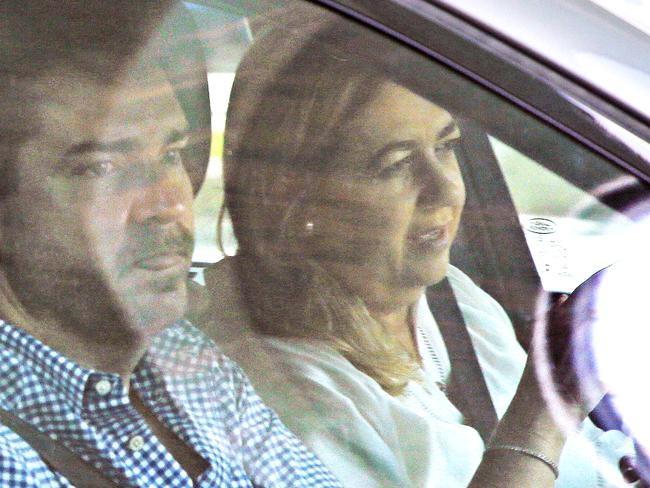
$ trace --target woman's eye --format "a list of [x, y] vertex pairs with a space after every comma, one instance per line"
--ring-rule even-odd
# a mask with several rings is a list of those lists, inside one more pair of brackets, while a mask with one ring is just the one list
[[182, 158], [180, 149], [169, 149], [162, 155], [161, 162], [165, 165], [170, 166], [174, 166], [182, 164]]
[[377, 176], [382, 179], [387, 179], [399, 175], [404, 170], [408, 168], [413, 163], [414, 157], [413, 151], [409, 150], [402, 150], [391, 153], [381, 165], [381, 168]]
[[74, 163], [70, 166], [68, 171], [71, 176], [94, 178], [103, 177], [111, 174], [116, 170], [116, 166], [111, 160], [102, 160], [98, 161], [82, 161]]
[[440, 159], [444, 159], [451, 156], [460, 145], [460, 138], [456, 138], [454, 139], [450, 139], [437, 144], [436, 143], [435, 150], [436, 156]]

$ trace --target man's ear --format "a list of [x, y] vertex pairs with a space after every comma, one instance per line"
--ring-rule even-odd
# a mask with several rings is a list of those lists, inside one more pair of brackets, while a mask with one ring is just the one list
[[[0, 256], [3, 254], [1, 249], [5, 242], [5, 238], [7, 235], [6, 225], [7, 219], [7, 202], [8, 196], [3, 191], [0, 195]], [[0, 269], [2, 266], [2, 261], [0, 257]], [[0, 184], [0, 188], [5, 185]]]
[[[29, 316], [18, 298], [9, 280], [3, 257], [4, 253], [0, 250], [0, 319], [10, 323], [22, 326], [29, 323]], [[6, 245], [6, 239], [10, 239], [10, 233], [6, 228], [6, 207], [4, 204], [4, 198], [0, 202], [0, 249]]]
[[[20, 205], [16, 200], [17, 194], [14, 187], [10, 187], [6, 184], [12, 179], [8, 179], [0, 183], [0, 272], [3, 272], [5, 265], [3, 261], [9, 247], [15, 239], [15, 228], [17, 221], [20, 217]], [[0, 172], [0, 179], [4, 174]]]

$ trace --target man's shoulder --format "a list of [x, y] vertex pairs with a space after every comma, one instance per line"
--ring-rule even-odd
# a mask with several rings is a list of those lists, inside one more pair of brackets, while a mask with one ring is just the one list
[[27, 487], [59, 486], [53, 474], [34, 449], [23, 439], [7, 427], [0, 424], [0, 486]]
[[[42, 383], [34, 376], [34, 372], [31, 361], [27, 360], [25, 355], [21, 349], [17, 349], [13, 337], [9, 336], [6, 332], [9, 326], [0, 320], [0, 362], [0, 408], [7, 408], [25, 395], [30, 396], [39, 388]], [[24, 349], [33, 352], [33, 348], [25, 345]]]

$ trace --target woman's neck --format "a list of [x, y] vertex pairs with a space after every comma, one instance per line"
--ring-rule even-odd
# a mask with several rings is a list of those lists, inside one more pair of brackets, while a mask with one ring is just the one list
[[419, 360], [419, 355], [415, 335], [415, 330], [413, 316], [413, 308], [416, 304], [411, 304], [387, 311], [375, 312], [371, 311], [371, 315], [394, 337], [403, 348], [415, 358]]

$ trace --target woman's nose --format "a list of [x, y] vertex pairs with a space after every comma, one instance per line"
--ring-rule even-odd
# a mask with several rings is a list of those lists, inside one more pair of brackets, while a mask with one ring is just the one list
[[425, 156], [416, 174], [416, 185], [419, 185], [420, 191], [418, 198], [418, 205], [423, 206], [463, 206], [465, 197], [465, 189], [458, 163], [455, 156], [445, 160], [441, 160], [436, 156], [435, 149], [431, 148], [430, 150], [425, 151]]

